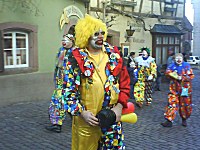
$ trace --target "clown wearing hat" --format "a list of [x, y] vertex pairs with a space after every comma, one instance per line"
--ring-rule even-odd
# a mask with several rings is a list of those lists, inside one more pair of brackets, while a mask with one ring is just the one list
[[147, 106], [151, 104], [152, 100], [152, 83], [156, 77], [157, 75], [156, 71], [157, 65], [156, 67], [155, 59], [150, 56], [150, 49], [146, 47], [143, 47], [139, 50], [141, 50], [142, 55], [137, 57], [135, 60], [138, 66], [138, 82], [135, 84], [134, 89], [134, 94], [137, 106], [142, 107], [145, 100]]

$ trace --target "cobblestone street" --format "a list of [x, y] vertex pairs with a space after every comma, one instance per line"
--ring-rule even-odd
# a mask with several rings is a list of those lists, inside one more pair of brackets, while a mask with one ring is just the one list
[[[173, 128], [165, 128], [160, 125], [161, 122], [165, 121], [163, 116], [164, 112], [164, 108], [167, 102], [168, 83], [162, 83], [161, 91], [156, 91], [153, 95], [153, 103], [149, 106], [145, 106], [141, 109], [136, 107], [135, 111], [138, 116], [138, 120], [136, 124], [132, 125], [133, 124], [124, 123], [125, 141], [127, 150], [199, 150], [200, 148], [200, 96], [199, 92], [200, 74], [200, 70], [194, 68], [195, 77], [193, 81], [193, 112], [191, 116], [188, 120], [188, 126], [184, 128], [181, 124], [181, 119], [178, 114], [172, 127]], [[62, 129], [62, 133], [54, 133], [47, 131], [44, 127], [49, 124], [48, 113], [49, 99], [43, 101], [18, 103], [4, 106], [0, 106], [0, 129], [0, 150], [70, 150], [71, 136], [71, 122], [70, 117], [67, 117]]]

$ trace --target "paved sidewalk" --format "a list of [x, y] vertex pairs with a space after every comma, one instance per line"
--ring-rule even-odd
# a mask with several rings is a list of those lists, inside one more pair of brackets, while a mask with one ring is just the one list
[[[188, 127], [183, 127], [181, 124], [181, 120], [178, 114], [172, 128], [165, 128], [160, 125], [161, 122], [165, 121], [163, 116], [164, 108], [167, 103], [167, 99], [168, 83], [162, 83], [161, 91], [156, 91], [153, 95], [153, 104], [150, 106], [144, 106], [144, 108], [140, 109], [136, 107], [136, 113], [138, 116], [138, 121], [135, 125], [124, 123], [124, 127], [126, 147], [127, 150], [198, 150], [200, 149], [200, 96], [199, 92], [200, 78], [200, 70], [194, 70], [195, 78], [193, 81], [193, 111], [192, 115], [188, 120]], [[70, 150], [71, 136], [71, 121], [69, 116], [67, 118], [63, 126], [62, 133], [56, 133], [48, 132], [44, 127], [49, 124], [48, 115], [48, 110], [49, 100], [43, 100], [43, 101], [19, 103], [11, 105], [4, 106], [0, 106], [0, 150]]]

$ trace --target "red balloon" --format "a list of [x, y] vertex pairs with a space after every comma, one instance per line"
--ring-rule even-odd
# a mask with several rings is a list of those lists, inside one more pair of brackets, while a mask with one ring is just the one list
[[132, 102], [128, 102], [127, 104], [127, 108], [123, 108], [122, 110], [122, 114], [125, 114], [134, 113], [135, 109], [134, 104]]

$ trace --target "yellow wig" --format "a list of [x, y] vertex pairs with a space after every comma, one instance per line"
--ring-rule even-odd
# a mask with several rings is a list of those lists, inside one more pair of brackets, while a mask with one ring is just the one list
[[107, 29], [106, 24], [102, 22], [102, 21], [91, 16], [86, 14], [85, 16], [86, 17], [79, 20], [78, 21], [75, 27], [75, 45], [81, 48], [85, 48], [88, 44], [88, 40], [92, 35], [93, 37], [94, 33], [99, 31], [100, 29], [105, 32], [104, 38], [104, 42], [106, 40], [107, 36]]

